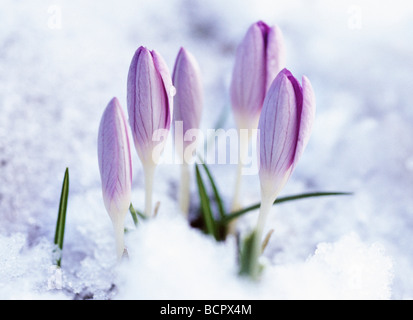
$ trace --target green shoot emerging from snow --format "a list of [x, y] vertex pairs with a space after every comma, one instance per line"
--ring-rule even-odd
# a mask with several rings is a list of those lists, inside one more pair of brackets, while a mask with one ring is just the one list
[[[242, 216], [247, 213], [260, 208], [261, 202], [227, 214], [223, 204], [222, 198], [211, 172], [206, 164], [202, 162], [202, 166], [196, 164], [196, 177], [200, 202], [200, 215], [196, 221], [193, 221], [192, 225], [203, 229], [206, 233], [211, 235], [218, 241], [225, 240], [228, 233], [228, 227], [231, 221]], [[265, 247], [266, 243], [260, 245], [260, 240], [257, 235], [255, 230], [246, 237], [240, 246], [240, 257], [239, 261], [240, 267], [240, 274], [248, 276], [253, 279], [258, 278], [262, 268], [255, 265], [263, 251], [257, 249]], [[286, 202], [309, 198], [329, 196], [351, 195], [353, 193], [343, 192], [311, 192], [277, 198], [272, 205], [274, 205]], [[208, 195], [206, 184], [202, 177], [200, 167], [203, 168], [208, 179], [212, 196]], [[268, 242], [268, 238], [263, 242]], [[213, 204], [215, 201], [215, 207]], [[214, 206], [216, 210], [213, 210]]]
[[66, 167], [61, 193], [59, 208], [58, 213], [58, 217], [56, 227], [54, 243], [56, 246], [56, 251], [57, 251], [55, 263], [58, 267], [61, 267], [61, 263], [63, 246], [65, 229], [66, 215], [68, 199], [69, 189], [69, 171]]

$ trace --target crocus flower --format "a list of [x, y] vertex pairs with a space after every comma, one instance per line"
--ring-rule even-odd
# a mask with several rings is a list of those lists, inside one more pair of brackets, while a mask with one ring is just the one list
[[315, 113], [315, 102], [314, 93], [310, 82], [307, 77], [302, 76], [302, 87], [294, 76], [287, 69], [283, 69], [276, 78], [270, 88], [265, 99], [264, 104], [258, 127], [260, 136], [259, 169], [259, 174], [261, 185], [262, 199], [268, 199], [269, 202], [274, 202], [277, 196], [291, 175], [308, 142], [310, 135]]
[[101, 119], [98, 136], [98, 159], [102, 185], [102, 192], [105, 206], [113, 223], [117, 245], [117, 252], [118, 258], [122, 257], [124, 250], [124, 241], [123, 237], [124, 231], [124, 220], [129, 208], [131, 200], [131, 191], [132, 173], [130, 147], [126, 119], [117, 98], [113, 98], [109, 103], [105, 110]]
[[247, 154], [249, 142], [251, 138], [253, 130], [257, 128], [258, 122], [266, 93], [270, 85], [285, 63], [285, 55], [284, 42], [281, 30], [276, 26], [270, 27], [261, 20], [251, 25], [239, 46], [236, 53], [236, 58], [231, 81], [230, 92], [232, 108], [236, 124], [239, 130], [239, 156], [237, 174], [233, 199], [232, 210], [237, 210], [240, 206], [238, 201], [241, 185], [242, 165]]
[[[183, 134], [192, 129], [199, 129], [203, 104], [203, 96], [200, 70], [197, 62], [192, 54], [183, 48], [181, 48], [176, 59], [172, 77], [173, 83], [176, 90], [176, 94], [174, 98], [174, 107], [173, 116], [174, 122], [182, 121], [183, 129]], [[192, 144], [192, 141], [188, 141], [183, 136], [181, 141], [174, 140], [177, 143], [181, 143], [183, 146], [183, 151], [188, 145]]]
[[128, 75], [127, 88], [127, 100], [129, 119], [135, 147], [142, 162], [145, 175], [146, 200], [145, 201], [145, 214], [148, 216], [152, 215], [152, 189], [154, 170], [162, 152], [166, 141], [170, 126], [170, 109], [172, 106], [172, 81], [166, 64], [161, 56], [155, 51], [150, 51], [144, 47], [139, 47], [135, 53], [132, 59]]
[[203, 104], [203, 96], [200, 70], [197, 62], [191, 53], [183, 48], [181, 48], [177, 56], [172, 77], [174, 87], [176, 88], [176, 94], [174, 98], [174, 106], [173, 117], [175, 125], [175, 147], [179, 156], [182, 160], [180, 194], [180, 204], [182, 212], [187, 215], [189, 206], [189, 191], [190, 187], [189, 183], [190, 179], [188, 164], [191, 161], [193, 152], [196, 147], [196, 133], [199, 128]]
[[290, 71], [283, 69], [277, 76], [268, 91], [264, 103], [258, 126], [259, 132], [259, 175], [261, 186], [261, 204], [259, 216], [256, 228], [249, 237], [250, 247], [243, 272], [247, 274], [254, 279], [258, 277], [260, 269], [258, 261], [261, 254], [261, 243], [266, 217], [278, 195], [291, 175], [308, 142], [315, 113], [315, 102], [314, 93], [309, 80], [304, 76], [302, 80], [302, 87]]
[[261, 20], [251, 25], [238, 48], [236, 54], [236, 58], [232, 76], [230, 91], [232, 107], [236, 123], [239, 129], [254, 129], [256, 128], [267, 90], [274, 79], [284, 66], [285, 62], [285, 53], [283, 37], [281, 31], [278, 26], [270, 27]]

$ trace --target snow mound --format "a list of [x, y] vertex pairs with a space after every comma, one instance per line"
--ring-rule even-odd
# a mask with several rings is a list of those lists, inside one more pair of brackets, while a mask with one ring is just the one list
[[34, 299], [38, 300], [43, 299], [64, 299], [65, 296], [62, 290], [62, 275], [52, 263], [52, 254], [53, 246], [46, 239], [41, 239], [37, 244], [33, 245], [29, 248], [27, 239], [23, 234], [17, 233], [10, 237], [0, 236], [0, 299], [5, 300], [10, 299], [29, 300]]
[[[181, 216], [165, 214], [140, 224], [137, 229], [129, 232], [127, 238], [129, 259], [125, 259], [117, 266], [112, 265], [105, 270], [92, 272], [92, 267], [96, 267], [96, 263], [90, 263], [91, 268], [86, 267], [86, 260], [82, 261], [81, 272], [69, 273], [64, 269], [56, 269], [52, 264], [53, 245], [45, 239], [30, 245], [25, 236], [19, 233], [9, 237], [0, 236], [0, 299], [73, 299], [76, 292], [83, 300], [82, 288], [93, 288], [91, 298], [98, 299], [236, 299], [390, 299], [393, 276], [392, 259], [387, 256], [382, 246], [378, 243], [366, 244], [355, 234], [346, 235], [335, 243], [320, 243], [314, 253], [306, 260], [294, 263], [278, 264], [271, 262], [269, 256], [263, 259], [265, 267], [261, 281], [257, 283], [239, 277], [237, 273], [237, 248], [233, 238], [224, 243], [217, 243], [210, 237], [197, 230], [190, 228]], [[95, 288], [103, 278], [102, 274], [106, 274], [104, 283], [99, 290]], [[102, 276], [90, 277], [97, 272]]]
[[363, 243], [355, 233], [343, 237], [335, 243], [320, 243], [317, 247], [315, 253], [304, 262], [291, 265], [278, 266], [268, 269], [265, 280], [273, 283], [275, 288], [283, 292], [279, 298], [291, 299], [391, 299], [391, 286], [393, 278], [392, 259], [386, 255], [382, 246], [378, 243], [368, 244]]
[[237, 276], [236, 245], [232, 238], [226, 243], [216, 244], [213, 239], [196, 230], [189, 228], [181, 216], [160, 216], [152, 221], [146, 222], [128, 237], [129, 249], [129, 260], [119, 265], [117, 284], [117, 299], [387, 299], [391, 299], [392, 261], [385, 253], [380, 244], [364, 244], [356, 234], [347, 235], [333, 243], [320, 243], [314, 254], [304, 261], [292, 264], [277, 265], [271, 264], [267, 258], [264, 276], [258, 284]]
[[[217, 243], [211, 238], [194, 229], [190, 229], [182, 217], [178, 216], [158, 216], [157, 218], [142, 225], [127, 239], [129, 244], [128, 248], [129, 258], [119, 269], [119, 293], [117, 298], [122, 299], [209, 299], [213, 297], [217, 299], [223, 299], [231, 297], [235, 299], [240, 296], [238, 292], [239, 287], [236, 276], [236, 257], [233, 242], [223, 243]], [[225, 289], [221, 286], [225, 282]]]

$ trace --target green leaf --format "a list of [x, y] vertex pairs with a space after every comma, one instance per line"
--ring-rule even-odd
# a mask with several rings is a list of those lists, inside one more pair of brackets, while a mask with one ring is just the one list
[[[274, 205], [289, 201], [291, 201], [308, 198], [326, 196], [350, 195], [353, 193], [343, 192], [313, 192], [311, 193], [305, 193], [296, 195], [281, 197], [275, 200]], [[228, 224], [232, 220], [239, 217], [248, 212], [259, 209], [261, 204], [259, 203], [248, 207], [235, 212], [233, 212], [227, 215], [222, 219], [220, 221], [221, 224]]]
[[207, 175], [209, 180], [215, 197], [218, 207], [219, 214], [221, 219], [225, 218], [226, 215], [225, 210], [223, 204], [222, 197], [221, 197], [213, 177], [209, 169], [205, 163], [201, 158], [201, 163]]
[[195, 165], [196, 171], [196, 177], [198, 188], [200, 198], [200, 202], [202, 214], [205, 222], [206, 228], [206, 232], [209, 234], [213, 235], [215, 239], [219, 239], [218, 238], [216, 227], [216, 223], [213, 216], [210, 204], [210, 201], [207, 194], [204, 182], [203, 181], [197, 164]]
[[55, 263], [59, 268], [61, 265], [61, 253], [63, 249], [64, 235], [65, 231], [66, 215], [68, 199], [69, 187], [69, 171], [66, 167], [61, 193], [59, 208], [58, 212], [58, 216], [55, 233], [55, 237], [54, 242], [57, 247], [59, 251], [57, 255]]
[[142, 220], [146, 220], [147, 218], [143, 213], [133, 207], [132, 203], [130, 203], [129, 211], [130, 213], [135, 226], [136, 227], [138, 226], [139, 222], [138, 217], [142, 219]]
[[131, 214], [131, 216], [135, 226], [139, 225], [138, 224], [138, 220], [137, 213], [132, 204], [131, 202], [130, 205], [129, 210]]
[[259, 258], [261, 254], [261, 247], [259, 243], [260, 241], [259, 236], [256, 230], [252, 231], [245, 239], [241, 248], [239, 264], [240, 269], [239, 274], [243, 276], [247, 276], [254, 280], [257, 280], [262, 270], [262, 268], [259, 263]]

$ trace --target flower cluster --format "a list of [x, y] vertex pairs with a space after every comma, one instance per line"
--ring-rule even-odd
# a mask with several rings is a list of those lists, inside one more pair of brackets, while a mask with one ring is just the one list
[[[251, 25], [237, 50], [230, 88], [232, 107], [235, 122], [238, 129], [258, 129], [259, 153], [259, 177], [261, 184], [261, 207], [258, 221], [254, 235], [254, 247], [261, 243], [261, 235], [267, 213], [283, 187], [291, 175], [309, 139], [315, 112], [315, 101], [312, 86], [306, 77], [302, 77], [302, 85], [285, 67], [285, 55], [283, 37], [280, 29], [276, 26], [271, 27], [261, 21]], [[171, 121], [182, 124], [180, 128], [184, 133], [199, 128], [203, 104], [203, 92], [200, 69], [194, 56], [182, 47], [177, 56], [171, 77], [165, 62], [159, 53], [140, 46], [135, 53], [131, 62], [127, 82], [127, 107], [132, 138], [145, 173], [145, 214], [148, 218], [153, 215], [152, 202], [152, 188], [155, 169], [162, 153], [171, 127]], [[98, 140], [98, 153], [104, 203], [114, 225], [117, 240], [118, 258], [123, 254], [123, 223], [130, 204], [132, 173], [127, 123], [118, 99], [113, 98], [102, 115]], [[184, 214], [188, 214], [189, 188], [188, 162], [182, 159], [182, 173], [180, 206]], [[175, 134], [175, 148], [182, 158], [189, 146], [193, 151], [193, 142], [178, 138]], [[240, 142], [240, 166], [242, 166], [244, 152], [251, 138]], [[238, 177], [235, 189], [234, 206], [237, 207], [240, 180]], [[256, 269], [256, 262], [252, 266]]]
[[[174, 86], [169, 70], [162, 56], [154, 50], [151, 51], [144, 47], [139, 47], [132, 58], [129, 70], [127, 84], [127, 107], [134, 146], [141, 161], [145, 175], [145, 214], [147, 218], [153, 215], [152, 202], [152, 189], [154, 178], [154, 172], [165, 145], [171, 125], [171, 109], [175, 99], [175, 107], [173, 113], [174, 120], [183, 122], [184, 131], [199, 127], [202, 107], [202, 89], [199, 68], [193, 56], [182, 47], [177, 57], [173, 74]], [[132, 168], [127, 124], [124, 114], [117, 98], [113, 98], [104, 112], [101, 120], [98, 137], [98, 156], [104, 203], [113, 223], [117, 242], [117, 248], [118, 258], [122, 257], [124, 251], [123, 236], [124, 220], [130, 206], [131, 196]], [[180, 149], [185, 149], [188, 145], [183, 141], [179, 141]], [[188, 206], [184, 202], [183, 207]]]

